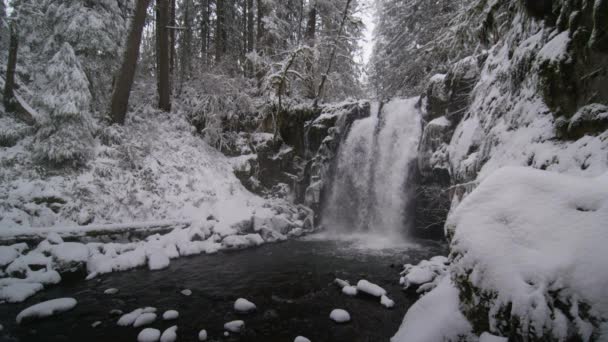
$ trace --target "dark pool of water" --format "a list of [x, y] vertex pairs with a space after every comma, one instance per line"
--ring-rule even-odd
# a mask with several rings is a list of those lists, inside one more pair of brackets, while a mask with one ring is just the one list
[[[408, 307], [415, 301], [415, 297], [402, 291], [397, 282], [402, 263], [413, 263], [445, 251], [443, 246], [430, 242], [419, 242], [418, 247], [372, 250], [353, 248], [350, 242], [295, 240], [285, 243], [265, 245], [255, 249], [176, 259], [172, 261], [169, 268], [154, 272], [142, 269], [105, 275], [93, 280], [65, 283], [48, 289], [22, 303], [0, 305], [0, 324], [4, 324], [4, 330], [0, 332], [0, 340], [13, 341], [136, 341], [137, 335], [142, 328], [120, 327], [115, 324], [118, 318], [108, 313], [115, 308], [126, 313], [140, 307], [151, 306], [158, 308], [159, 319], [150, 326], [162, 330], [174, 324], [178, 325], [178, 341], [196, 341], [199, 329], [208, 330], [210, 341], [275, 341], [292, 342], [297, 335], [304, 335], [313, 341], [377, 342], [388, 341], [398, 328]], [[59, 297], [75, 297], [78, 301], [77, 307], [71, 311], [49, 318], [20, 325], [14, 323], [15, 317], [21, 310], [38, 302]], [[353, 282], [365, 278], [385, 288], [397, 306], [391, 310], [382, 307], [377, 299], [360, 296], [353, 298], [343, 295], [332, 281], [337, 277]], [[236, 314], [231, 306], [238, 297], [248, 298], [258, 306], [257, 312], [247, 315]], [[352, 320], [349, 324], [339, 325], [329, 320], [329, 312], [335, 308], [342, 308], [350, 312]], [[245, 320], [246, 328], [243, 333], [224, 336], [223, 323], [236, 319]], [[166, 322], [159, 318], [168, 309], [178, 310], [181, 316], [176, 321]], [[102, 293], [106, 288], [119, 288], [119, 292], [113, 296]], [[179, 292], [184, 289], [192, 290], [192, 296], [184, 296]], [[94, 321], [102, 321], [101, 325], [95, 328], [90, 326]]]

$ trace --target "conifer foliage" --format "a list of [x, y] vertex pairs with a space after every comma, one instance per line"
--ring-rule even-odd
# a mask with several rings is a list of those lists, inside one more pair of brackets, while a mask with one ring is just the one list
[[89, 111], [91, 98], [88, 81], [70, 43], [64, 43], [49, 63], [45, 75], [45, 85], [44, 90], [39, 99], [39, 107], [44, 111], [45, 119], [40, 126], [35, 138], [34, 155], [37, 159], [55, 166], [62, 166], [66, 165], [79, 166], [85, 164], [92, 154], [93, 147], [92, 122]]

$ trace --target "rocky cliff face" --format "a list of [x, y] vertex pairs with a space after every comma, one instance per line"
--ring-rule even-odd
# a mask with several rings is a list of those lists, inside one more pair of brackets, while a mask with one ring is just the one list
[[[599, 176], [608, 169], [608, 0], [502, 1], [479, 2], [485, 9], [482, 29], [496, 37], [493, 44], [484, 51], [455, 63], [447, 74], [432, 76], [420, 103], [424, 112], [424, 130], [419, 151], [419, 182], [417, 196], [417, 213], [432, 213], [432, 221], [420, 224], [431, 229], [441, 229], [446, 216], [481, 182], [496, 170], [505, 166], [523, 166], [586, 177]], [[489, 293], [476, 285], [474, 264], [451, 273], [460, 297], [460, 310], [471, 324], [474, 332], [492, 331], [515, 341], [543, 341], [564, 340], [531, 325], [528, 318], [514, 313], [515, 303], [507, 301], [495, 306], [497, 298], [504, 298], [504, 292]], [[597, 337], [598, 321], [588, 310], [590, 303], [574, 301], [556, 302], [555, 306], [568, 313], [564, 318], [569, 328], [563, 335], [574, 340], [592, 340]], [[470, 250], [458, 250], [458, 242], [452, 241], [451, 262], [458, 263]], [[548, 301], [556, 295], [544, 288], [542, 294]], [[588, 324], [588, 332], [581, 332], [581, 324]], [[452, 238], [454, 231], [448, 231], [448, 238]]]
[[608, 168], [607, 152], [608, 148], [608, 33], [608, 0], [555, 1], [495, 1], [479, 3], [484, 7], [482, 31], [494, 37], [494, 44], [477, 54], [455, 63], [446, 75], [436, 75], [431, 78], [421, 103], [424, 114], [424, 131], [420, 147], [417, 217], [422, 218], [417, 226], [440, 230], [450, 207], [449, 203], [457, 203], [476, 186], [477, 182], [501, 166], [518, 165], [590, 176], [596, 175]]
[[[340, 144], [354, 121], [370, 115], [370, 103], [363, 101], [325, 105], [317, 109], [303, 106], [284, 111], [278, 118], [280, 137], [275, 139], [271, 133], [257, 132], [253, 130], [236, 133], [225, 132], [227, 139], [223, 152], [233, 158], [235, 174], [250, 191], [264, 196], [275, 197], [289, 197], [294, 202], [304, 204], [313, 209], [318, 217], [325, 194], [326, 186], [329, 182], [333, 171], [333, 160]], [[261, 124], [262, 130], [271, 131], [271, 123]]]

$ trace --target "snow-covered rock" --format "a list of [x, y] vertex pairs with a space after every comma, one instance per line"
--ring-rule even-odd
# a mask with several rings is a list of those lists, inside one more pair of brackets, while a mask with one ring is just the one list
[[147, 250], [148, 264], [148, 268], [151, 270], [158, 270], [163, 269], [169, 266], [170, 262], [169, 258], [162, 249], [158, 249], [152, 248]]
[[224, 324], [224, 329], [230, 332], [235, 333], [239, 333], [244, 329], [245, 325], [244, 321], [240, 320], [233, 320], [235, 321], [231, 321]]
[[0, 287], [0, 300], [5, 301], [11, 303], [15, 303], [22, 302], [39, 291], [43, 290], [44, 286], [39, 283], [23, 283], [19, 282]]
[[161, 332], [158, 329], [150, 328], [145, 328], [138, 334], [137, 339], [138, 342], [158, 342], [161, 336]]
[[479, 342], [508, 342], [508, 338], [499, 336], [493, 335], [487, 332], [485, 332], [481, 334], [479, 338]]
[[208, 335], [206, 330], [204, 329], [203, 329], [199, 331], [198, 336], [198, 340], [201, 341], [207, 341]]
[[105, 290], [104, 289], [104, 294], [111, 295], [115, 294], [119, 292], [119, 290], [115, 288], [109, 288]]
[[449, 277], [443, 277], [442, 280], [436, 288], [423, 296], [410, 307], [397, 333], [392, 337], [391, 342], [423, 342], [446, 341], [455, 341], [459, 340], [459, 336], [467, 337], [471, 340], [475, 340], [471, 332], [472, 327], [460, 311], [459, 306], [458, 290], [454, 286]]
[[242, 314], [250, 313], [256, 310], [257, 309], [255, 304], [243, 298], [240, 298], [235, 301], [234, 306], [234, 310], [239, 313], [244, 313]]
[[305, 337], [301, 336], [297, 336], [294, 340], [294, 342], [311, 342], [311, 340]]
[[73, 309], [77, 304], [76, 299], [72, 298], [59, 298], [39, 303], [29, 307], [21, 311], [16, 317], [16, 321], [19, 325], [25, 320], [27, 320], [47, 317]]
[[[604, 294], [608, 284], [608, 272], [605, 261], [608, 257], [605, 247], [608, 243], [608, 173], [596, 178], [583, 178], [527, 168], [508, 167], [498, 170], [486, 178], [458, 207], [448, 220], [447, 229], [453, 236], [451, 246], [452, 264], [450, 271], [458, 289], [463, 293], [461, 307], [465, 314], [476, 318], [476, 322], [489, 325], [492, 333], [507, 336], [513, 332], [531, 339], [549, 335], [561, 341], [574, 337], [586, 340], [600, 328], [593, 322], [608, 318], [608, 297]], [[500, 314], [506, 310], [509, 312], [508, 319]]]
[[385, 295], [383, 295], [380, 300], [380, 304], [385, 307], [390, 309], [390, 308], [394, 307], [395, 303], [394, 301]]
[[143, 313], [143, 309], [139, 308], [135, 310], [126, 314], [122, 315], [117, 322], [117, 325], [122, 326], [132, 326], [139, 316]]
[[148, 325], [152, 323], [156, 320], [157, 316], [155, 313], [149, 312], [145, 312], [147, 313], [143, 313], [137, 317], [133, 324], [133, 327], [137, 328], [146, 325]]
[[178, 318], [179, 316], [179, 312], [175, 310], [168, 310], [164, 312], [162, 316], [163, 320], [174, 320]]
[[362, 279], [357, 284], [357, 290], [364, 293], [368, 294], [372, 296], [379, 297], [380, 297], [387, 294], [386, 290], [381, 287], [366, 280]]
[[351, 317], [349, 313], [345, 310], [341, 309], [335, 309], [330, 312], [329, 318], [333, 321], [337, 323], [346, 323], [350, 321]]
[[344, 288], [346, 286], [350, 286], [350, 283], [348, 281], [337, 278], [333, 282], [341, 288]]
[[342, 293], [348, 296], [356, 296], [358, 292], [357, 287], [348, 285], [349, 286], [344, 286], [342, 289]]
[[413, 287], [420, 286], [417, 290], [418, 293], [429, 291], [437, 285], [439, 278], [445, 275], [448, 271], [448, 266], [449, 262], [447, 257], [441, 256], [435, 256], [428, 260], [422, 260], [419, 264], [415, 265], [408, 264], [404, 265], [404, 269], [401, 273], [400, 284], [406, 289]]
[[92, 323], [91, 326], [93, 328], [95, 328], [101, 325], [103, 323], [100, 321], [96, 321]]
[[178, 328], [177, 326], [172, 326], [168, 328], [162, 333], [162, 334], [160, 338], [160, 342], [173, 342], [177, 340], [177, 334], [176, 332]]

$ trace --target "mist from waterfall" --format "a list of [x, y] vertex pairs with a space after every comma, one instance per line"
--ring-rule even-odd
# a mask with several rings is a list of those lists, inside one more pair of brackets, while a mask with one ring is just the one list
[[407, 183], [410, 178], [410, 171], [416, 158], [421, 129], [419, 111], [415, 108], [418, 98], [394, 100], [385, 104], [380, 111], [378, 104], [373, 105], [371, 116], [354, 122], [346, 138], [341, 144], [338, 152], [333, 180], [325, 209], [322, 214], [322, 223], [330, 233], [345, 233], [352, 234], [363, 233], [377, 235], [390, 239], [403, 239], [407, 224], [406, 209], [408, 205], [408, 192]]

